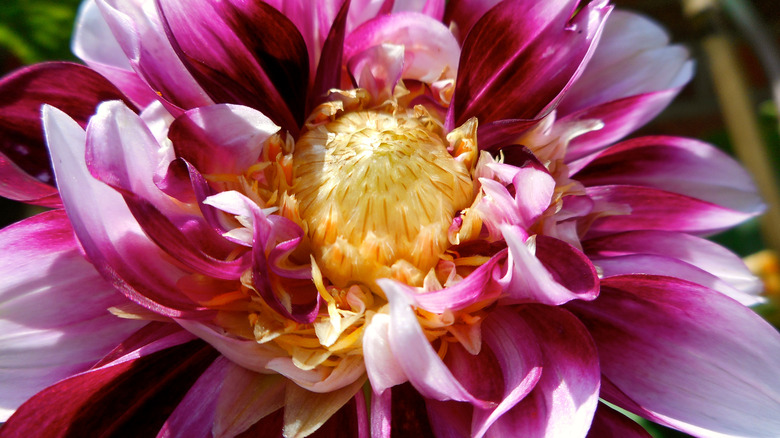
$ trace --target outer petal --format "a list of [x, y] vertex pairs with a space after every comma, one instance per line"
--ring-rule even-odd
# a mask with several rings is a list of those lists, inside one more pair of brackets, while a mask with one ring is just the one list
[[170, 34], [174, 48], [190, 72], [216, 103], [235, 103], [252, 107], [273, 118], [276, 124], [296, 136], [305, 116], [305, 101], [309, 80], [309, 70], [305, 44], [299, 32], [288, 18], [264, 2], [219, 1], [207, 0], [156, 0], [163, 17], [166, 33]]
[[622, 184], [656, 188], [692, 197], [747, 214], [759, 214], [763, 209], [763, 204], [751, 176], [740, 164], [723, 152], [708, 144], [696, 140], [676, 137], [643, 137], [622, 142], [600, 153], [581, 170], [577, 172], [575, 178], [587, 186]]
[[111, 81], [140, 108], [146, 107], [158, 97], [147, 83], [135, 72], [103, 16], [95, 0], [86, 0], [80, 7], [76, 21], [71, 47], [74, 54], [92, 68]]
[[54, 62], [26, 67], [0, 80], [0, 195], [14, 199], [52, 207], [61, 205], [54, 188], [54, 180], [42, 133], [41, 118], [41, 106], [45, 103], [59, 107], [83, 126], [94, 112], [97, 105], [103, 100], [124, 99], [123, 94], [113, 85], [100, 75], [86, 67], [72, 63]]
[[727, 297], [696, 284], [669, 277], [627, 275], [602, 280], [602, 293], [597, 300], [589, 303], [570, 303], [570, 308], [585, 323], [597, 344], [603, 373], [615, 387], [606, 387], [603, 397], [639, 414], [695, 435], [775, 437], [780, 427], [780, 380], [775, 368], [780, 361], [780, 334], [756, 314]]
[[630, 419], [607, 406], [603, 403], [599, 403], [589, 432], [587, 436], [591, 438], [613, 437], [630, 438], [651, 438], [652, 436], [638, 424]]
[[528, 305], [519, 309], [520, 316], [525, 319], [536, 335], [535, 339], [542, 351], [543, 361], [542, 375], [534, 390], [510, 411], [500, 417], [488, 432], [487, 437], [521, 436], [526, 437], [582, 437], [586, 435], [598, 403], [600, 380], [597, 352], [592, 340], [584, 326], [572, 315], [564, 309], [537, 305]]
[[505, 119], [527, 119], [540, 117], [579, 73], [583, 64], [589, 58], [593, 43], [597, 41], [605, 18], [611, 9], [605, 2], [592, 2], [585, 6], [572, 18], [578, 2], [556, 0], [529, 4], [523, 1], [508, 1], [501, 3], [486, 13], [472, 29], [463, 45], [456, 88], [447, 124], [456, 127], [475, 115], [482, 125]]
[[0, 436], [61, 436], [65, 430], [74, 436], [88, 436], [122, 434], [130, 436], [154, 436], [197, 378], [207, 369], [217, 356], [215, 351], [200, 341], [194, 341], [141, 357], [96, 368], [62, 381], [31, 398], [4, 424]]
[[129, 211], [120, 194], [95, 179], [89, 174], [84, 161], [86, 135], [78, 125], [59, 110], [46, 106], [43, 112], [44, 125], [63, 202], [79, 239], [87, 255], [104, 277], [110, 279], [116, 288], [133, 300], [163, 315], [174, 316], [201, 313], [201, 309], [177, 291], [176, 283], [183, 273], [174, 265], [174, 261], [164, 254], [146, 237]]
[[611, 257], [634, 254], [645, 254], [662, 255], [680, 260], [715, 275], [735, 288], [746, 293], [756, 295], [764, 289], [760, 279], [753, 275], [738, 256], [725, 248], [708, 240], [683, 233], [656, 231], [633, 231], [625, 233], [616, 234], [583, 242], [584, 252], [592, 257]]
[[44, 213], [0, 230], [0, 274], [3, 279], [0, 295], [0, 349], [4, 352], [0, 357], [0, 421], [5, 421], [15, 408], [37, 392], [59, 380], [87, 369], [133, 332], [142, 326], [143, 322], [120, 319], [110, 314], [107, 308], [125, 303], [126, 299], [98, 274], [92, 265], [84, 259], [64, 211], [58, 210]]
[[365, 23], [353, 31], [345, 41], [344, 58], [349, 62], [353, 56], [370, 48], [386, 43], [404, 46], [404, 62], [402, 78], [416, 79], [427, 83], [431, 83], [443, 77], [452, 79], [457, 71], [459, 51], [458, 44], [451, 32], [440, 22], [423, 14], [408, 12], [403, 12], [390, 15], [384, 15]]
[[610, 233], [635, 230], [648, 230], [679, 231], [705, 234], [712, 233], [731, 227], [755, 216], [757, 212], [748, 213], [730, 209], [704, 201], [671, 192], [638, 186], [620, 185], [606, 185], [586, 188], [587, 193], [595, 202], [626, 206], [630, 207], [630, 214], [620, 214], [599, 218], [593, 224], [590, 232], [592, 236]]
[[244, 432], [261, 419], [281, 408], [284, 404], [285, 389], [290, 382], [281, 376], [274, 374], [259, 374], [234, 364], [230, 363], [227, 369], [224, 381], [218, 393], [218, 401], [216, 406], [215, 421], [213, 425], [213, 433], [215, 437], [232, 437]]
[[207, 105], [213, 102], [188, 71], [178, 57], [166, 35], [160, 15], [154, 6], [153, 0], [95, 0], [105, 20], [136, 73], [146, 82], [153, 92], [160, 92], [160, 97], [175, 106], [185, 108]]

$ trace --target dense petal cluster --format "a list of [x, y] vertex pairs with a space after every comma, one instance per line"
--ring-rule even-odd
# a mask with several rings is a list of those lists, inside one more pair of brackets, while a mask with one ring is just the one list
[[0, 412], [5, 421], [0, 436], [125, 434], [135, 436], [538, 436], [647, 436], [643, 429], [612, 407], [700, 436], [773, 436], [780, 427], [780, 379], [773, 370], [780, 361], [780, 335], [747, 307], [760, 302], [760, 285], [735, 254], [703, 238], [761, 213], [762, 205], [749, 175], [734, 161], [705, 142], [673, 137], [624, 138], [658, 114], [693, 76], [693, 64], [685, 49], [671, 44], [660, 26], [636, 14], [616, 10], [605, 0], [435, 0], [401, 1], [85, 0], [80, 12], [72, 48], [86, 64], [50, 63], [29, 66], [0, 80], [0, 195], [53, 209], [0, 231]]

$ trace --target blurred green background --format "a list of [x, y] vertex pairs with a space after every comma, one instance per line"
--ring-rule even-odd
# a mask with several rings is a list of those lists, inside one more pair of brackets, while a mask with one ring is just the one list
[[[705, 24], [691, 22], [684, 14], [680, 0], [612, 0], [619, 7], [639, 11], [657, 20], [670, 30], [673, 41], [684, 44], [691, 49], [694, 58], [698, 60], [696, 77], [675, 102], [656, 120], [636, 134], [663, 134], [695, 137], [714, 143], [728, 152], [732, 149], [720, 114], [712, 83], [699, 43], [702, 37], [712, 30]], [[0, 7], [0, 74], [4, 74], [24, 65], [49, 60], [76, 60], [68, 49], [76, 11], [81, 0], [2, 0]], [[780, 161], [777, 112], [771, 102], [770, 85], [764, 75], [759, 62], [739, 33], [726, 20], [725, 25], [738, 47], [740, 60], [748, 76], [751, 93], [762, 131], [770, 147], [770, 157], [776, 170], [780, 168]], [[758, 230], [757, 221], [752, 221], [713, 238], [743, 256], [755, 253], [765, 248]], [[752, 2], [776, 42], [780, 40], [780, 7], [777, 0], [761, 0]], [[36, 212], [27, 206], [0, 198], [0, 227], [11, 223]], [[656, 437], [682, 437], [687, 436], [643, 421], [649, 431]], [[777, 308], [771, 305], [760, 310], [776, 325], [779, 321]]]

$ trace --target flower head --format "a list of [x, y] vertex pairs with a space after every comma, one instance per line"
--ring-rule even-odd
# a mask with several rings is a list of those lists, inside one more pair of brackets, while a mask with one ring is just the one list
[[657, 25], [635, 14], [613, 10], [607, 1], [341, 1], [87, 0], [81, 9], [73, 50], [89, 67], [58, 62], [28, 67], [2, 80], [2, 195], [56, 208], [0, 231], [5, 281], [0, 293], [5, 336], [0, 335], [4, 389], [0, 404], [11, 417], [0, 434], [114, 431], [165, 436], [263, 434], [383, 437], [401, 431], [413, 436], [623, 436], [643, 431], [598, 398], [644, 417], [697, 435], [773, 435], [780, 402], [780, 381], [771, 370], [780, 359], [780, 335], [745, 306], [757, 303], [758, 282], [732, 253], [700, 237], [732, 226], [762, 211], [750, 177], [734, 161], [707, 144], [684, 138], [648, 137], [619, 141], [660, 112], [692, 76], [692, 61]]

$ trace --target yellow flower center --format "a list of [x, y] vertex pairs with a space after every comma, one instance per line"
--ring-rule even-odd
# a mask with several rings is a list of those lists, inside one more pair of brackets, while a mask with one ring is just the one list
[[472, 180], [469, 169], [449, 152], [436, 124], [413, 110], [390, 112], [363, 110], [346, 113], [332, 121], [318, 125], [303, 135], [296, 144], [293, 156], [293, 193], [298, 202], [300, 219], [308, 237], [313, 257], [325, 276], [336, 287], [343, 288], [353, 284], [363, 284], [376, 291], [375, 280], [379, 278], [393, 278], [415, 286], [421, 285], [427, 272], [435, 266], [449, 245], [447, 232], [455, 215], [470, 205], [474, 197]]

